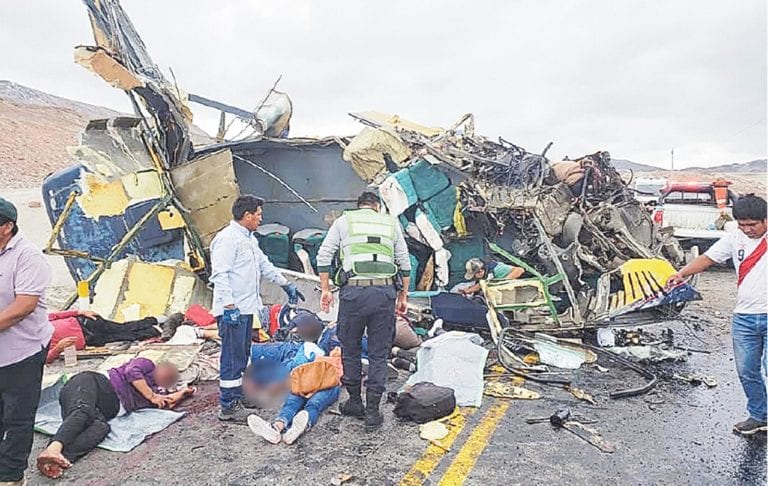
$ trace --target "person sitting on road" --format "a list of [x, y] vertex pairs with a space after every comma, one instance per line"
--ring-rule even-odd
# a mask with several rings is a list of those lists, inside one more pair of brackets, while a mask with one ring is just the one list
[[160, 391], [174, 387], [179, 379], [179, 372], [176, 366], [167, 362], [161, 362], [156, 365], [147, 358], [135, 358], [121, 366], [104, 372], [84, 371], [75, 375], [65, 383], [61, 390], [59, 400], [63, 421], [47, 448], [42, 451], [37, 459], [37, 466], [41, 473], [50, 478], [57, 478], [76, 461], [98, 446], [106, 437], [110, 430], [108, 421], [118, 416], [144, 408], [174, 408], [182, 399], [193, 394], [195, 389], [187, 387], [171, 394], [161, 394]]
[[473, 285], [461, 287], [457, 291], [463, 295], [473, 295], [481, 291], [480, 280], [494, 281], [503, 280], [514, 280], [519, 278], [525, 273], [524, 269], [492, 260], [484, 263], [480, 258], [472, 258], [466, 262], [465, 269], [466, 269], [465, 280], [476, 282]]
[[300, 436], [316, 424], [322, 412], [333, 404], [339, 398], [342, 372], [340, 348], [336, 347], [330, 350], [326, 358], [324, 349], [315, 343], [319, 341], [325, 345], [322, 339], [325, 327], [324, 323], [316, 314], [309, 312], [301, 312], [291, 321], [292, 331], [303, 343], [293, 342], [253, 345], [252, 356], [252, 363], [249, 375], [252, 382], [260, 382], [274, 392], [286, 397], [277, 417], [271, 424], [254, 413], [247, 418], [248, 425], [253, 432], [270, 443], [277, 444], [282, 441], [289, 445], [294, 443]]
[[[298, 387], [309, 385], [310, 389], [300, 390], [296, 388], [296, 380], [291, 380], [291, 391], [287, 396], [277, 417], [271, 424], [256, 414], [249, 415], [247, 422], [252, 432], [261, 437], [271, 444], [277, 444], [282, 441], [286, 444], [291, 445], [303, 434], [312, 428], [317, 422], [322, 412], [336, 402], [340, 394], [341, 360], [340, 348], [336, 348], [332, 357], [316, 357], [314, 361], [294, 368], [290, 373], [294, 374], [303, 370], [307, 372], [305, 382]], [[306, 379], [312, 382], [308, 385]]]
[[96, 312], [75, 310], [49, 313], [47, 318], [55, 328], [50, 343], [46, 361], [49, 365], [58, 358], [65, 348], [73, 346], [78, 350], [82, 350], [87, 346], [102, 346], [108, 343], [124, 341], [138, 341], [160, 336], [161, 332], [157, 329], [158, 319], [151, 317], [131, 322], [119, 323], [101, 318]]

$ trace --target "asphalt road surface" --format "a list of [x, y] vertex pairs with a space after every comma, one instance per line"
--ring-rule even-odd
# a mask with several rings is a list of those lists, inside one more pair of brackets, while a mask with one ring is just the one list
[[[731, 425], [743, 418], [745, 401], [733, 367], [728, 317], [736, 291], [731, 273], [722, 271], [709, 274], [700, 282], [705, 301], [691, 305], [684, 313], [685, 320], [651, 326], [651, 330], [672, 327], [679, 345], [709, 350], [711, 354], [691, 353], [686, 363], [655, 365], [661, 379], [657, 389], [641, 397], [612, 400], [607, 395], [612, 390], [642, 383], [641, 377], [614, 364], [601, 362], [608, 372], [599, 371], [595, 366], [584, 366], [576, 373], [576, 383], [596, 397], [597, 406], [577, 400], [563, 389], [527, 382], [525, 386], [542, 394], [541, 400], [505, 400], [485, 397], [481, 409], [465, 409], [454, 422], [447, 450], [424, 442], [418, 436], [418, 427], [395, 420], [391, 405], [385, 405], [386, 425], [378, 434], [365, 434], [361, 422], [326, 413], [316, 427], [292, 446], [270, 446], [250, 433], [247, 427], [220, 423], [216, 418], [217, 390], [213, 384], [202, 387], [197, 397], [185, 407], [189, 415], [127, 454], [97, 450], [76, 464], [58, 481], [47, 480], [34, 469], [34, 456], [45, 445], [47, 438], [37, 434], [27, 484], [140, 485], [217, 485], [328, 484], [342, 472], [354, 476], [346, 485], [475, 485], [550, 484], [554, 485], [739, 484], [766, 484], [766, 435], [747, 438], [732, 434]], [[548, 424], [526, 425], [525, 418], [547, 416], [563, 406], [580, 415], [616, 449], [606, 454], [566, 430], [555, 430]], [[717, 387], [695, 386], [670, 378], [674, 373], [698, 372], [717, 379]]]

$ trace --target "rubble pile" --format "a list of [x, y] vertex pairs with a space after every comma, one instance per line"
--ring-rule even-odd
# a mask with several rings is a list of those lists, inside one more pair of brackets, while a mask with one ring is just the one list
[[[551, 163], [543, 154], [534, 154], [501, 138], [496, 143], [474, 133], [474, 116], [466, 115], [448, 130], [428, 128], [391, 116], [368, 112], [351, 116], [391, 137], [397, 136], [412, 155], [405, 160], [393, 160], [386, 151], [398, 143], [368, 147], [367, 157], [375, 159], [370, 153], [379, 150], [380, 172], [369, 178], [369, 182], [377, 185], [390, 212], [399, 216], [414, 246], [427, 245], [433, 252], [436, 288], [450, 288], [458, 283], [457, 277], [466, 259], [453, 250], [462, 244], [474, 246], [474, 256], [482, 258], [501, 258], [513, 264], [528, 266], [543, 278], [560, 276], [559, 281], [543, 286], [557, 310], [549, 316], [550, 321], [581, 324], [604, 319], [611, 312], [600, 301], [605, 301], [605, 294], [625, 290], [621, 266], [633, 259], [664, 259], [676, 265], [683, 264], [685, 255], [675, 240], [656, 226], [645, 208], [639, 203], [613, 166], [608, 152], [602, 151], [570, 161]], [[647, 275], [634, 286], [639, 298], [652, 298], [663, 287], [665, 276]], [[664, 312], [674, 311], [679, 303], [672, 301], [661, 307]], [[532, 322], [518, 311], [512, 319], [519, 322]], [[443, 173], [450, 182], [446, 182], [425, 167]], [[558, 166], [570, 167], [570, 172], [561, 177]], [[345, 151], [345, 159], [354, 161], [356, 156]], [[433, 290], [422, 284], [418, 290]], [[423, 185], [434, 190], [426, 194]]]

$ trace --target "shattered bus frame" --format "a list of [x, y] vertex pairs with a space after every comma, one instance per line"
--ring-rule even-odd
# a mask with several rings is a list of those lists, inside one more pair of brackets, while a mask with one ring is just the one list
[[[75, 281], [88, 281], [95, 310], [118, 321], [181, 310], [192, 303], [210, 303], [208, 245], [215, 234], [229, 222], [232, 201], [241, 193], [259, 194], [267, 201], [265, 222], [283, 223], [293, 232], [308, 228], [325, 228], [367, 188], [377, 186], [389, 211], [399, 217], [412, 243], [430, 254], [418, 261], [420, 290], [444, 289], [458, 283], [466, 258], [451, 257], [462, 244], [481, 249], [475, 256], [503, 260], [527, 269], [525, 280], [484, 284], [492, 330], [507, 326], [554, 331], [647, 320], [673, 314], [699, 295], [688, 285], [669, 291], [665, 280], [686, 257], [669, 234], [662, 234], [613, 168], [607, 151], [576, 159], [585, 170], [585, 183], [579, 194], [555, 178], [545, 151], [536, 155], [500, 138], [496, 143], [474, 133], [474, 118], [469, 113], [448, 129], [422, 126], [395, 116], [372, 112], [350, 114], [367, 127], [355, 138], [298, 139], [269, 137], [287, 132], [288, 119], [282, 111], [272, 118], [275, 125], [254, 113], [255, 126], [263, 131], [247, 139], [193, 148], [189, 133], [192, 120], [188, 100], [216, 101], [184, 93], [161, 73], [117, 0], [86, 0], [96, 46], [77, 46], [74, 60], [130, 96], [136, 116], [92, 121], [85, 130], [80, 145], [69, 150], [78, 164], [46, 178], [42, 192], [53, 230], [46, 252], [63, 256]], [[440, 176], [449, 182], [433, 195], [403, 190]], [[311, 294], [319, 281], [314, 275], [285, 271]]]

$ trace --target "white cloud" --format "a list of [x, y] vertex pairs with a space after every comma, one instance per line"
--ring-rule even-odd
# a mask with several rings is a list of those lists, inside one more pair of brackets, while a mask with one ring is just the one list
[[[668, 163], [670, 149], [675, 147], [677, 166], [714, 164], [766, 157], [766, 4], [763, 0], [650, 2], [646, 1], [442, 1], [394, 0], [383, 3], [344, 1], [175, 1], [127, 0], [122, 2], [157, 64], [165, 70], [172, 66], [180, 85], [189, 91], [247, 108], [254, 106], [280, 73], [284, 76], [279, 88], [289, 93], [294, 101], [293, 135], [354, 134], [360, 127], [345, 115], [350, 111], [370, 109], [395, 112], [425, 124], [446, 126], [466, 112], [475, 112], [479, 132], [495, 137], [499, 135], [537, 152], [554, 139], [551, 156], [577, 155], [607, 148], [614, 156], [654, 164]], [[76, 2], [6, 0], [0, 3], [0, 47], [4, 55], [0, 76], [63, 96], [128, 111], [126, 96], [72, 63], [72, 46], [92, 42], [85, 8]], [[198, 123], [211, 130], [217, 125], [216, 113], [198, 112]]]

